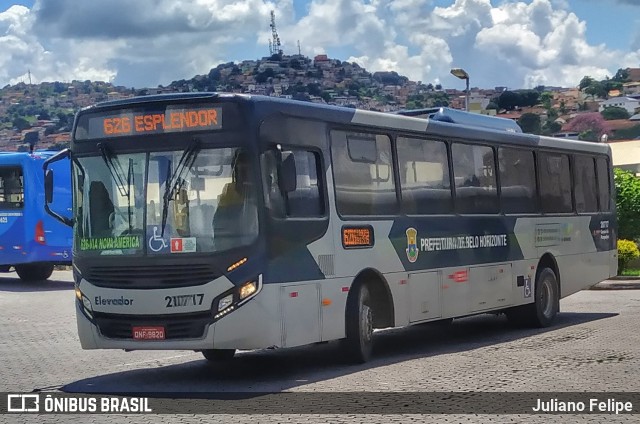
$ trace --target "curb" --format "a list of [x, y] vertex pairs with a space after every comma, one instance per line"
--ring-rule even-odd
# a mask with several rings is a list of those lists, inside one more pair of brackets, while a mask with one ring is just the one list
[[597, 284], [589, 288], [589, 290], [640, 290], [640, 280], [635, 281], [621, 280], [616, 281], [614, 280], [608, 280]]
[[612, 281], [636, 281], [640, 283], [640, 276], [613, 276], [615, 277], [611, 277], [607, 280]]

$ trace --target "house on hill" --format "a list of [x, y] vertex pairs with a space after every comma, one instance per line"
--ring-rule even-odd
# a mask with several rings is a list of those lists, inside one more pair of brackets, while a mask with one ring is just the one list
[[640, 99], [629, 97], [614, 97], [600, 102], [599, 111], [602, 112], [605, 108], [610, 107], [618, 107], [626, 109], [629, 114], [631, 115], [635, 114], [636, 109], [640, 108]]

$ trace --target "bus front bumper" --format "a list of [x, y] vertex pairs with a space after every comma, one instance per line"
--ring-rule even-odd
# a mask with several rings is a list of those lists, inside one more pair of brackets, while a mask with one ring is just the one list
[[[83, 349], [167, 350], [243, 349], [256, 349], [282, 345], [281, 324], [278, 312], [278, 288], [270, 285], [265, 285], [257, 296], [215, 322], [211, 309], [187, 314], [166, 315], [141, 314], [137, 315], [99, 312], [90, 318], [83, 308], [82, 303], [76, 300], [76, 313], [79, 338]], [[173, 337], [162, 340], [133, 340], [131, 333], [132, 326], [164, 326], [168, 337], [171, 326], [177, 326], [184, 332], [184, 337]], [[193, 329], [190, 335], [188, 328]], [[111, 333], [109, 337], [103, 333]]]

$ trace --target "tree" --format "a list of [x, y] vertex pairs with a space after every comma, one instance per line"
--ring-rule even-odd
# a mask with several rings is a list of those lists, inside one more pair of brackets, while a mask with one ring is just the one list
[[547, 92], [543, 92], [540, 96], [540, 100], [542, 104], [548, 112], [552, 107], [553, 101], [553, 93], [546, 91]]
[[611, 135], [611, 129], [607, 123], [599, 112], [593, 112], [591, 113], [587, 113], [581, 114], [572, 119], [566, 126], [566, 130], [569, 131], [579, 132], [592, 131], [598, 140], [603, 134]]
[[601, 82], [595, 81], [583, 90], [586, 94], [590, 95], [594, 98], [597, 97], [601, 98], [605, 98], [607, 95], [607, 91], [605, 87]]
[[544, 124], [543, 129], [543, 134], [548, 135], [552, 135], [556, 133], [560, 132], [562, 127], [561, 124], [552, 120], [549, 120]]
[[619, 107], [606, 107], [601, 113], [604, 119], [606, 120], [625, 119], [629, 119], [630, 115], [626, 109]]
[[513, 110], [519, 105], [520, 101], [520, 95], [512, 91], [505, 91], [500, 94], [497, 100], [498, 100], [498, 106], [502, 109], [509, 110]]
[[579, 89], [582, 90], [583, 90], [591, 85], [591, 84], [596, 81], [592, 78], [588, 76], [584, 76], [581, 80], [579, 84]]
[[615, 81], [623, 83], [629, 81], [629, 73], [627, 69], [625, 69], [619, 68], [612, 80]]
[[30, 123], [24, 118], [20, 116], [13, 119], [12, 124], [18, 131], [22, 131], [31, 127]]
[[518, 119], [518, 123], [524, 133], [539, 134], [541, 133], [541, 120], [539, 114], [529, 113], [525, 113]]
[[640, 180], [631, 172], [615, 168], [614, 173], [618, 227], [618, 239], [637, 240], [640, 236]]

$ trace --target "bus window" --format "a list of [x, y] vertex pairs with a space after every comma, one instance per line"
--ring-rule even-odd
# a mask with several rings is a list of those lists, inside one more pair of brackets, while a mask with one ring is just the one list
[[397, 141], [398, 165], [400, 172], [402, 196], [402, 211], [407, 214], [429, 214], [448, 213], [452, 211], [452, 200], [446, 143], [437, 141], [399, 137]]
[[337, 205], [338, 213], [345, 215], [389, 215], [397, 212], [397, 203], [391, 158], [391, 143], [389, 137], [382, 135], [359, 133], [350, 133], [342, 131], [331, 131], [331, 138], [332, 143], [331, 147]]
[[571, 183], [569, 161], [567, 154], [555, 154], [543, 152], [539, 154], [539, 167], [540, 189], [542, 208], [544, 213], [565, 213], [572, 212]]
[[4, 168], [0, 168], [0, 209], [22, 209], [24, 204], [23, 170], [19, 167], [6, 167]]
[[320, 161], [315, 153], [303, 150], [293, 150], [285, 153], [293, 154], [297, 175], [295, 191], [283, 194], [280, 190], [278, 178], [278, 167], [281, 155], [279, 151], [272, 150], [264, 153], [261, 160], [264, 177], [264, 188], [266, 204], [272, 215], [276, 217], [311, 217], [324, 216], [324, 201], [322, 197], [318, 178]]
[[500, 176], [501, 194], [501, 208], [504, 213], [531, 213], [537, 211], [537, 197], [534, 158], [533, 152], [528, 150], [500, 147], [498, 150], [498, 156]]
[[456, 198], [456, 210], [461, 213], [496, 213], [498, 209], [498, 202], [493, 149], [487, 146], [473, 145], [454, 143], [452, 147], [452, 157], [455, 180]]
[[595, 212], [598, 210], [597, 199], [597, 193], [595, 169], [594, 158], [577, 154], [574, 158], [574, 185], [576, 208], [576, 212]]
[[611, 198], [610, 187], [610, 179], [608, 162], [606, 158], [599, 157], [596, 161], [597, 170], [598, 182], [599, 199], [600, 211], [609, 211], [610, 209]]

